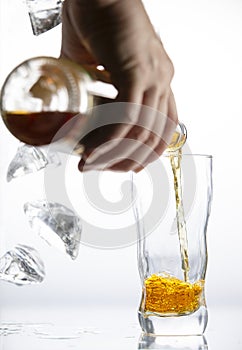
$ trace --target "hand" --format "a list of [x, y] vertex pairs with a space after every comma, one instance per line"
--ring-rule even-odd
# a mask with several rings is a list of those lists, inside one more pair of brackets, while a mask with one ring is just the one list
[[[171, 137], [177, 123], [177, 114], [174, 97], [170, 85], [173, 75], [173, 66], [160, 40], [154, 30], [140, 0], [90, 0], [65, 0], [63, 8], [62, 23], [63, 27], [61, 55], [70, 59], [82, 65], [103, 65], [110, 74], [111, 81], [118, 91], [117, 102], [127, 102], [126, 109], [122, 123], [118, 122], [106, 127], [100, 128], [86, 136], [82, 141], [85, 147], [85, 154], [79, 165], [81, 171], [106, 168], [121, 171], [133, 170], [138, 171], [163, 153]], [[126, 141], [135, 140], [135, 142], [130, 143]]]

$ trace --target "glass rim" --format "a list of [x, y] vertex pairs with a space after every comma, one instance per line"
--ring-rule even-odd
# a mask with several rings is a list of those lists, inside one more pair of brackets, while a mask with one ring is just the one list
[[[213, 159], [213, 155], [208, 154], [196, 153], [183, 153], [182, 152], [181, 157], [195, 157], [199, 158], [198, 157], [210, 159]], [[174, 153], [170, 152], [170, 153], [168, 152], [166, 153], [164, 153], [160, 156], [163, 157], [169, 157], [173, 155], [176, 156], [175, 151]]]

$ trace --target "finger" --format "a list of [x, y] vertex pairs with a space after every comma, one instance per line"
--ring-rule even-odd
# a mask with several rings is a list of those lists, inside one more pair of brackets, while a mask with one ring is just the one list
[[173, 90], [170, 90], [170, 94], [168, 102], [168, 115], [171, 120], [177, 125], [178, 121], [178, 116], [176, 104], [173, 92], [171, 91]]
[[[137, 147], [137, 141], [135, 140], [129, 139], [127, 138], [122, 141], [124, 142], [119, 143], [119, 140], [112, 140], [108, 142], [113, 146], [112, 150], [102, 155], [94, 162], [90, 164], [84, 159], [83, 158], [82, 167], [86, 166], [88, 170], [101, 170], [113, 167], [116, 164], [128, 159], [129, 157], [124, 151], [121, 147], [121, 143], [125, 148], [125, 149], [129, 151]], [[122, 170], [124, 171], [127, 169], [123, 168]], [[102, 146], [102, 145], [99, 147], [103, 147], [106, 145]], [[94, 150], [95, 154], [96, 150]]]
[[[110, 164], [105, 167], [98, 166], [95, 168], [93, 168], [93, 166], [86, 165], [84, 161], [82, 160], [79, 161], [78, 167], [79, 171], [83, 172], [92, 171], [109, 171], [122, 172], [126, 172], [131, 170], [127, 167], [123, 166], [123, 163], [120, 167], [119, 165], [112, 166], [112, 164]], [[136, 165], [138, 169], [138, 164], [136, 164]]]
[[[109, 152], [104, 154], [97, 159], [99, 160], [91, 164], [88, 164], [85, 158], [82, 157], [82, 158], [79, 164], [79, 170], [83, 171], [94, 170], [103, 170], [101, 171], [108, 169], [113, 166], [114, 163], [115, 165], [115, 162], [119, 162], [124, 159], [120, 156], [120, 154], [115, 151], [116, 152], [112, 151]], [[115, 139], [107, 142], [112, 145], [114, 149], [119, 140]], [[94, 153], [100, 150], [98, 149], [106, 146], [106, 144], [103, 145], [99, 145], [101, 146], [96, 150], [95, 148]], [[127, 138], [127, 142], [135, 142], [132, 140], [128, 140]]]
[[[117, 124], [117, 127], [113, 131], [111, 136], [110, 134], [110, 139], [115, 139], [119, 140], [116, 145], [116, 154], [122, 157], [126, 157], [133, 152], [139, 145], [132, 144], [132, 146], [129, 150], [126, 143], [122, 141], [122, 139], [129, 138], [144, 142], [149, 138], [150, 130], [152, 130], [155, 122], [155, 118], [156, 110], [153, 108], [149, 108], [157, 105], [158, 97], [158, 93], [153, 89], [148, 91], [144, 94], [143, 101], [143, 106], [139, 105], [127, 103], [123, 104], [123, 110], [119, 111], [120, 119], [121, 123]], [[115, 154], [115, 150], [113, 150], [113, 144], [108, 143], [103, 147], [101, 147], [98, 151], [94, 153], [87, 159], [87, 163], [91, 164], [95, 162], [102, 162], [102, 156], [107, 153], [111, 151], [110, 157], [114, 158]], [[134, 112], [136, 114], [135, 118], [132, 113], [129, 123], [127, 118], [129, 118], [130, 112]]]
[[143, 161], [143, 159], [146, 159], [148, 154], [149, 156], [152, 151], [153, 151], [153, 146], [152, 148], [155, 139], [157, 139], [157, 138], [154, 133], [150, 133], [149, 139], [144, 143], [140, 143], [139, 147], [127, 158], [116, 163], [110, 167], [110, 170], [117, 171], [128, 171], [133, 170], [137, 168], [142, 167]]
[[[138, 84], [137, 86], [133, 85], [134, 86], [127, 87], [126, 96], [123, 95], [122, 102], [119, 95], [114, 102], [110, 104], [106, 109], [101, 107], [96, 109], [98, 115], [99, 114], [98, 118], [94, 119], [94, 125], [96, 123], [101, 126], [105, 128], [112, 124], [112, 131], [100, 144], [106, 141], [113, 139], [121, 139], [126, 136], [129, 131], [137, 122], [139, 116], [143, 93], [142, 89]], [[110, 150], [110, 146], [106, 144], [106, 147], [102, 147], [98, 152], [92, 153], [92, 155], [89, 159], [90, 164], [93, 162], [103, 154]], [[86, 157], [88, 157], [90, 152], [88, 139], [87, 137], [86, 152]]]
[[[163, 153], [167, 146], [168, 142], [173, 134], [176, 124], [173, 120], [177, 120], [177, 114], [175, 106], [173, 93], [169, 95], [167, 102], [167, 97], [160, 98], [159, 109], [165, 111], [171, 111], [167, 113], [172, 116], [168, 118], [161, 113], [156, 111], [154, 124], [152, 125], [153, 131], [148, 130], [148, 138], [146, 136], [143, 130], [147, 131], [143, 128], [137, 126], [132, 129], [128, 135], [131, 138], [136, 139], [136, 143], [131, 143], [127, 142], [127, 139], [122, 140], [119, 144], [110, 143], [109, 145], [112, 149], [112, 151], [101, 156], [96, 161], [91, 164], [87, 161], [88, 166], [86, 170], [109, 168], [110, 170], [117, 171], [127, 171], [132, 170], [137, 171], [144, 167], [149, 163], [154, 161]], [[144, 113], [144, 121], [148, 121], [147, 117], [150, 115]], [[135, 136], [135, 133], [140, 133], [140, 135]]]
[[137, 143], [138, 146], [136, 150], [130, 155], [130, 159], [126, 159], [117, 164], [112, 167], [112, 170], [116, 170], [116, 168], [120, 169], [124, 169], [126, 171], [130, 170], [134, 170], [138, 167], [142, 167], [147, 158], [152, 154], [152, 158], [153, 160], [157, 159], [156, 153], [154, 153], [154, 149], [159, 145], [163, 136], [166, 126], [168, 117], [163, 113], [159, 111], [167, 112], [168, 110], [168, 104], [167, 97], [163, 96], [160, 100], [158, 105], [159, 109], [154, 115], [155, 119], [154, 123], [152, 126], [152, 130], [149, 130], [149, 137], [144, 140], [139, 138], [140, 143]]
[[161, 156], [168, 146], [174, 133], [176, 126], [178, 122], [178, 118], [176, 106], [174, 96], [172, 92], [171, 90], [171, 92], [168, 101], [168, 115], [167, 122], [165, 127], [164, 134], [157, 146], [154, 148], [154, 152], [150, 153], [147, 157], [147, 158], [143, 160], [142, 164], [138, 167], [131, 170], [137, 172], [144, 168], [145, 167], [150, 163], [155, 161], [156, 160]]
[[138, 142], [140, 142], [146, 143], [144, 142], [149, 139], [149, 136], [152, 131], [155, 130], [156, 119], [157, 111], [157, 106], [159, 103], [159, 93], [157, 89], [158, 88], [151, 88], [144, 92], [143, 98], [142, 105], [140, 109], [139, 118], [136, 125], [134, 125], [133, 129], [132, 127], [127, 135], [127, 137], [140, 141]]

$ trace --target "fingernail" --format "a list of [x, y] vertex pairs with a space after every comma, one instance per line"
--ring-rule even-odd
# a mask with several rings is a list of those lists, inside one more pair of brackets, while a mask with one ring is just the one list
[[143, 170], [145, 168], [143, 167], [138, 167], [133, 170], [136, 174], [137, 173]]
[[88, 155], [86, 159], [86, 164], [90, 164], [94, 162], [96, 160], [102, 155], [106, 153], [109, 149], [108, 147], [102, 147], [102, 149], [97, 151], [92, 152], [89, 157]]

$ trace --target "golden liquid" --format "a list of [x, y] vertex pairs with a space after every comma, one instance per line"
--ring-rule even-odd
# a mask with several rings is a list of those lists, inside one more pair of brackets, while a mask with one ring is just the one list
[[171, 142], [170, 143], [167, 148], [166, 152], [169, 154], [176, 152], [181, 149], [181, 148], [184, 144], [186, 141], [186, 135], [184, 135], [180, 133], [177, 131], [175, 131], [172, 136]]
[[181, 171], [181, 165], [182, 151], [180, 150], [175, 153], [170, 155], [170, 160], [173, 173], [174, 181], [174, 187], [176, 203], [176, 214], [178, 234], [180, 247], [181, 259], [182, 264], [182, 268], [184, 275], [184, 280], [187, 282], [189, 279], [189, 275], [188, 277], [190, 267], [189, 266], [188, 249], [188, 245], [186, 225], [182, 197]]
[[173, 315], [174, 314], [185, 314], [193, 312], [197, 310], [201, 304], [202, 300], [202, 295], [204, 282], [205, 281], [201, 280], [193, 284], [188, 282], [183, 281], [176, 278], [168, 275], [162, 276], [154, 274], [145, 280], [146, 297], [145, 310], [147, 311]]

